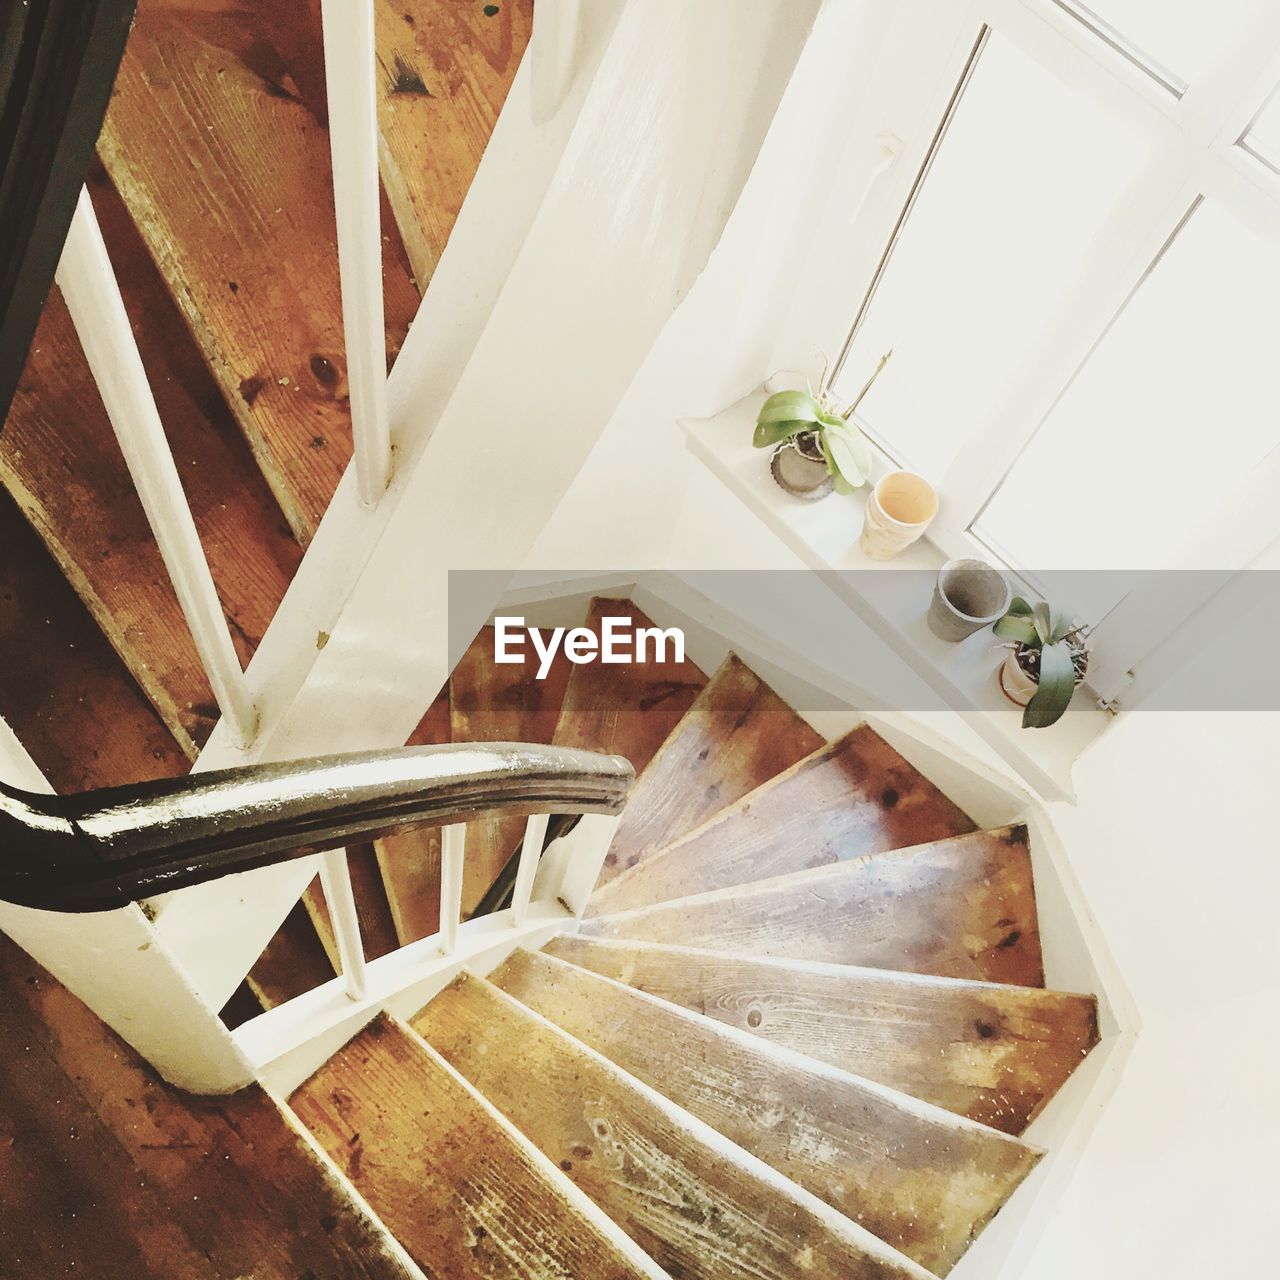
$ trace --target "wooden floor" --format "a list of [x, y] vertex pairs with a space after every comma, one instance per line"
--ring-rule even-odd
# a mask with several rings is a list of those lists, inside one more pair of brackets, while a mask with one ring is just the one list
[[113, 1033], [8, 940], [0, 936], [0, 1274], [7, 1280], [44, 1280], [75, 1276], [107, 1280], [297, 1280], [302, 1276], [381, 1280], [409, 1280], [410, 1273], [376, 1222], [362, 1212], [270, 1098], [256, 1086], [230, 1098], [196, 1099], [165, 1086]]

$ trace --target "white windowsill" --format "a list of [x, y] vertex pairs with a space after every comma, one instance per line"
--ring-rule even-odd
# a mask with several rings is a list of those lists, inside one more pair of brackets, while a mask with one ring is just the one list
[[[867, 491], [808, 503], [790, 497], [771, 479], [768, 451], [755, 449], [751, 442], [756, 414], [765, 392], [752, 393], [712, 419], [682, 422], [690, 450], [812, 569], [823, 571], [879, 571], [873, 593], [846, 577], [823, 579], [951, 708], [961, 712], [988, 744], [1046, 798], [1074, 799], [1071, 767], [1084, 749], [1106, 728], [1112, 717], [1095, 706], [1086, 690], [1079, 692], [1066, 717], [1046, 730], [1023, 730], [1020, 712], [1000, 692], [995, 673], [1005, 653], [988, 630], [955, 645], [935, 638], [926, 621], [933, 576], [948, 557], [926, 538], [891, 562], [875, 562], [864, 555], [858, 545]], [[903, 568], [928, 571], [927, 590], [921, 575], [892, 572]]]

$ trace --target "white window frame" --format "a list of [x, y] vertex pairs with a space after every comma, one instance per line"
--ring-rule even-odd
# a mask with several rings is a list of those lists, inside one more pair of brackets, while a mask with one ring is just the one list
[[[844, 160], [832, 177], [831, 198], [775, 351], [775, 368], [812, 367], [814, 351], [842, 352], [856, 313], [866, 311], [902, 217], [984, 31], [993, 31], [1106, 106], [1122, 111], [1150, 145], [1150, 159], [1092, 243], [1083, 268], [1004, 387], [982, 428], [936, 481], [942, 506], [930, 538], [944, 554], [1002, 559], [1015, 574], [1020, 567], [974, 535], [973, 526], [1014, 463], [1200, 199], [1210, 198], [1241, 220], [1280, 241], [1280, 171], [1240, 141], [1280, 80], [1280, 6], [1262, 5], [1216, 67], [1181, 93], [1136, 63], [1129, 52], [1086, 27], [1064, 0], [899, 0], [861, 109], [850, 125]], [[1183, 597], [1173, 601], [1155, 575], [1135, 589], [1093, 630], [1090, 686], [1102, 702], [1132, 706], [1149, 692], [1137, 668], [1205, 604], [1216, 580], [1206, 573], [1201, 584], [1183, 574]], [[1204, 512], [1200, 494], [1187, 505], [1198, 525], [1169, 557], [1168, 569], [1245, 569], [1280, 537], [1280, 448], [1238, 490], [1220, 495], [1220, 511]], [[886, 148], [896, 153], [892, 165], [867, 188], [867, 175], [883, 167]], [[874, 445], [879, 470], [900, 463]]]

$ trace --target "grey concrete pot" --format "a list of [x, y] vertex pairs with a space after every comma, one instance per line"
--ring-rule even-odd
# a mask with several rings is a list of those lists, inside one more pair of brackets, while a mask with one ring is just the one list
[[1012, 598], [1012, 589], [1003, 574], [982, 560], [962, 558], [948, 561], [939, 572], [928, 616], [928, 624], [933, 633], [945, 641], [955, 643], [995, 623], [1008, 611]]

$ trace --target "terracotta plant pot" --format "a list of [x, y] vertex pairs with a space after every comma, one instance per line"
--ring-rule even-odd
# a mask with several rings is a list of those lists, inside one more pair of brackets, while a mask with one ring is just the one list
[[[997, 670], [997, 678], [1002, 691], [1009, 700], [1019, 707], [1026, 708], [1038, 690], [1038, 681], [1026, 671], [1018, 658], [1023, 646], [1017, 645], [1008, 652], [1005, 660]], [[1075, 682], [1078, 688], [1084, 677], [1087, 666], [1087, 657], [1081, 648], [1076, 659], [1077, 665]]]
[[833, 480], [817, 432], [801, 432], [780, 443], [774, 451], [770, 464], [773, 477], [780, 487], [796, 498], [807, 501], [814, 501], [828, 496], [835, 489]]

